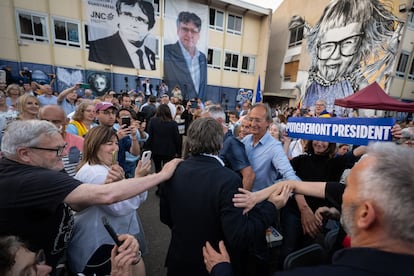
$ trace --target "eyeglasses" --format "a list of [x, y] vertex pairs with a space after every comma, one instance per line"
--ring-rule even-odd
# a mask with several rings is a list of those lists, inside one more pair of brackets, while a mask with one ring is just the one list
[[354, 35], [343, 39], [344, 40], [327, 42], [318, 44], [317, 57], [321, 60], [327, 60], [333, 55], [339, 44], [340, 54], [345, 57], [353, 56], [357, 51], [359, 47], [363, 33], [359, 33], [361, 34]]
[[117, 115], [115, 113], [107, 110], [103, 111], [101, 111], [103, 114], [108, 115]]
[[194, 34], [198, 34], [200, 31], [201, 30], [188, 28], [186, 27], [182, 27], [181, 25], [180, 30], [186, 33], [190, 33], [194, 35]]
[[250, 117], [247, 119], [251, 122], [260, 123], [266, 120], [262, 119], [256, 118], [251, 118]]
[[58, 148], [51, 148], [35, 147], [28, 147], [31, 149], [43, 150], [50, 151], [55, 151], [57, 155], [57, 156], [61, 156], [63, 153], [67, 145], [67, 143], [66, 143], [62, 146], [58, 146]]
[[146, 24], [147, 26], [149, 23], [150, 22], [146, 19], [139, 16], [136, 16], [138, 17], [132, 15], [132, 13], [128, 12], [121, 12], [120, 14], [125, 16], [126, 17], [131, 20], [134, 20], [136, 22], [141, 22]]

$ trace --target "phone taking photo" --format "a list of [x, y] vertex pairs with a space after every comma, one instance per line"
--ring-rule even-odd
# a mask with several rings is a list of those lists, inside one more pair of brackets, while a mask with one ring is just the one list
[[85, 89], [90, 89], [90, 85], [86, 83], [81, 83], [80, 86], [80, 88]]
[[106, 217], [104, 216], [102, 216], [102, 222], [105, 228], [118, 247], [122, 245], [122, 243], [118, 238], [118, 236], [113, 228], [109, 223]]
[[198, 103], [195, 101], [190, 101], [191, 105], [190, 104], [190, 108], [197, 108], [198, 107]]
[[144, 164], [150, 161], [151, 160], [151, 156], [152, 152], [150, 151], [147, 151], [143, 152], [142, 156], [142, 160], [141, 158], [143, 164]]
[[126, 127], [129, 127], [131, 123], [131, 118], [126, 116], [127, 117], [121, 117], [121, 124], [122, 126], [126, 125]]

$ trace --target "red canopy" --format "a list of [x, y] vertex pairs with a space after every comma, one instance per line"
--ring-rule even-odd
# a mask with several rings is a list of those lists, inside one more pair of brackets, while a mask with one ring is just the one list
[[414, 112], [414, 103], [405, 103], [395, 99], [386, 94], [377, 82], [373, 82], [373, 83], [351, 95], [342, 99], [336, 99], [334, 103], [336, 105], [349, 108], [362, 108], [367, 109], [386, 110], [404, 112]]

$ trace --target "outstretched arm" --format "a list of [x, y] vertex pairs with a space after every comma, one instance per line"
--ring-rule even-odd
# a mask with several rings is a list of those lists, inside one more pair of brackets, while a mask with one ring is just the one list
[[284, 186], [290, 186], [294, 193], [312, 196], [321, 198], [325, 198], [325, 190], [326, 182], [308, 182], [292, 180], [287, 180], [285, 181], [278, 182], [264, 189], [255, 192], [251, 192], [244, 189], [239, 189], [240, 193], [234, 195], [233, 201], [235, 206], [241, 208], [245, 208], [244, 213], [245, 213], [252, 209], [256, 204], [265, 200], [273, 193], [280, 193]]
[[107, 204], [111, 204], [137, 195], [160, 183], [169, 179], [173, 174], [177, 166], [182, 160], [177, 158], [165, 164], [163, 168], [159, 173], [148, 175], [144, 177], [125, 179], [106, 185], [81, 184], [65, 197], [64, 202], [71, 206], [72, 209], [79, 211], [92, 205]]

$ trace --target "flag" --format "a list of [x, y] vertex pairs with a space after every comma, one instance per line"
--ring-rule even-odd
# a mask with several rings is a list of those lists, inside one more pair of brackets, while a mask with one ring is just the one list
[[262, 94], [261, 87], [260, 76], [259, 74], [257, 85], [255, 97], [255, 99], [254, 103], [257, 103], [262, 102]]

